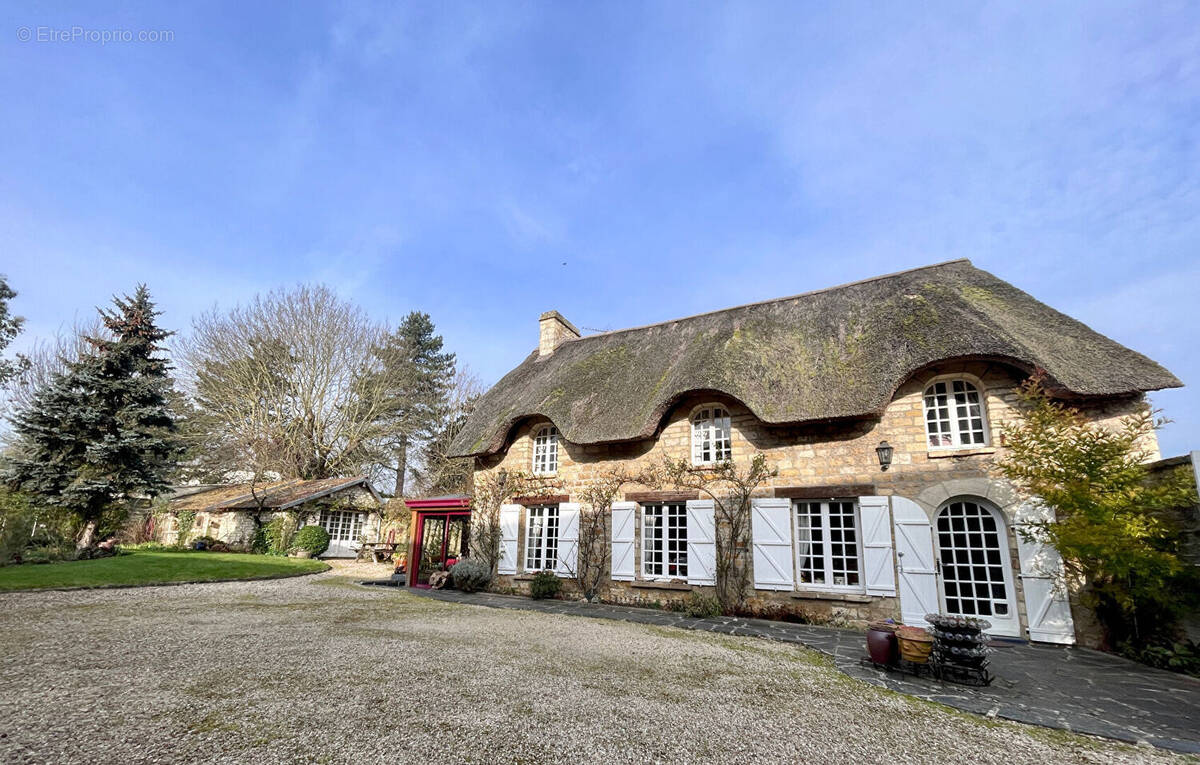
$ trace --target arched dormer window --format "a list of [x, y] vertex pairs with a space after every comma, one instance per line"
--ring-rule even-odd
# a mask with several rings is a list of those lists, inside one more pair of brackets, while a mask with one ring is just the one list
[[705, 406], [696, 410], [691, 417], [692, 437], [692, 461], [694, 465], [711, 465], [731, 459], [731, 419], [727, 410], [719, 406]]
[[951, 379], [934, 382], [926, 388], [924, 395], [924, 408], [928, 447], [932, 449], [983, 446], [989, 444], [989, 438], [986, 414], [979, 390], [972, 382], [964, 379]]
[[553, 425], [546, 425], [536, 431], [534, 438], [533, 460], [532, 469], [533, 473], [539, 475], [551, 475], [557, 473], [558, 463], [558, 431]]

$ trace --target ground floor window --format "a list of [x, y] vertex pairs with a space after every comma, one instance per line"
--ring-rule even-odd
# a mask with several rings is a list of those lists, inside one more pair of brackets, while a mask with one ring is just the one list
[[642, 531], [642, 562], [643, 576], [647, 578], [687, 578], [687, 517], [686, 506], [681, 503], [647, 505], [643, 506]]
[[553, 570], [557, 564], [557, 557], [559, 510], [557, 505], [546, 505], [527, 508], [526, 527], [526, 544], [525, 571]]
[[346, 510], [322, 510], [320, 518], [320, 524], [329, 534], [332, 541], [355, 541], [360, 538], [363, 524], [363, 514]]
[[861, 556], [856, 502], [848, 501], [819, 502], [800, 501], [795, 503], [795, 538], [797, 581], [802, 587], [827, 588], [862, 589]]

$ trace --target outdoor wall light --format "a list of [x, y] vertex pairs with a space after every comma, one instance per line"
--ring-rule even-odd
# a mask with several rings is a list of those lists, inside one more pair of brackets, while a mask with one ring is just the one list
[[894, 449], [886, 440], [882, 442], [875, 448], [882, 471], [887, 471], [891, 464]]

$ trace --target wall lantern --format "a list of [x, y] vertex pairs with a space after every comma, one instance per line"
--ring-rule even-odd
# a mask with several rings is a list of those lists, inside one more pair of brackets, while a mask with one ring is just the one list
[[883, 441], [875, 448], [882, 471], [887, 471], [891, 464], [893, 455], [894, 448], [889, 445], [887, 441]]

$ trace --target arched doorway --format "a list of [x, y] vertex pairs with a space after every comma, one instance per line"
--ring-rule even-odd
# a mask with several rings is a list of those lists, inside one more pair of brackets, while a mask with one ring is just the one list
[[935, 537], [938, 555], [941, 606], [944, 613], [983, 618], [993, 623], [989, 633], [1010, 636], [1022, 636], [1017, 611], [1006, 525], [1002, 513], [988, 504], [975, 498], [958, 498], [950, 501], [940, 508], [935, 519]]

